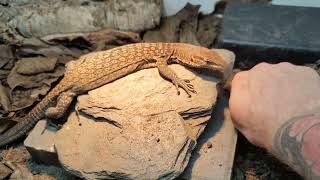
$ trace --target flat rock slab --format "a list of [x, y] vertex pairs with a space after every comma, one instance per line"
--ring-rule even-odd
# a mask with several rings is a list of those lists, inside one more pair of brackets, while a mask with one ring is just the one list
[[169, 82], [161, 77], [156, 69], [148, 69], [137, 72], [94, 90], [85, 95], [79, 96], [76, 106], [77, 111], [72, 113], [62, 128], [55, 137], [55, 144], [59, 160], [65, 169], [78, 176], [88, 179], [100, 179], [104, 178], [119, 179], [172, 179], [180, 175], [188, 164], [191, 153], [196, 144], [196, 140], [205, 128], [206, 123], [209, 119], [217, 97], [216, 84], [218, 80], [211, 76], [196, 73], [178, 65], [169, 66], [183, 79], [189, 79], [197, 92], [191, 98], [180, 88], [181, 94], [177, 95], [175, 87]]
[[191, 179], [202, 180], [223, 180], [231, 178], [232, 169], [236, 146], [237, 138], [237, 134], [232, 122], [228, 104], [228, 97], [225, 95], [220, 95], [215, 108], [213, 112], [214, 116], [209, 121], [203, 134], [199, 137], [197, 147], [193, 152], [188, 165], [181, 177], [187, 180]]
[[36, 125], [35, 127], [30, 133], [24, 142], [24, 145], [32, 157], [35, 162], [40, 163], [59, 166], [60, 164], [55, 150], [54, 143], [54, 139], [57, 129], [53, 127], [47, 125], [47, 121], [45, 120], [40, 120]]

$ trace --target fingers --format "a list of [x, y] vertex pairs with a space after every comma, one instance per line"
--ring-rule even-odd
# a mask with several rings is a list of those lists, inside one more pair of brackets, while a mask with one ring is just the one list
[[229, 103], [230, 111], [232, 118], [233, 121], [235, 125], [240, 131], [246, 126], [248, 117], [249, 116], [251, 100], [249, 89], [249, 75], [247, 71], [244, 71], [237, 73], [232, 81], [232, 87], [230, 95]]

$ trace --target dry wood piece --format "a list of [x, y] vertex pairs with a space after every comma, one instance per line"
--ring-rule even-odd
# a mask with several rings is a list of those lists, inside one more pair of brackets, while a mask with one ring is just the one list
[[1, 84], [0, 85], [0, 102], [2, 109], [3, 107], [4, 112], [8, 112], [11, 108], [11, 105], [9, 93], [9, 88], [6, 87]]
[[30, 172], [25, 164], [13, 164], [12, 163], [11, 168], [15, 170], [14, 171], [11, 175], [10, 178], [12, 180], [22, 180], [20, 179], [27, 180], [33, 180], [34, 178], [33, 179], [33, 174]]
[[16, 148], [11, 148], [7, 150], [4, 151], [4, 154], [2, 158], [4, 162], [19, 163], [23, 163], [27, 162], [30, 158], [30, 156], [28, 152], [25, 147], [21, 146]]
[[188, 3], [187, 4], [187, 5], [176, 14], [176, 15], [164, 18], [161, 23], [160, 29], [156, 30], [151, 30], [146, 32], [143, 38], [144, 41], [149, 42], [179, 42], [179, 35], [180, 27], [183, 22], [187, 22], [189, 21], [193, 22], [197, 17], [198, 15], [198, 11], [200, 7], [199, 5], [192, 5]]
[[200, 5], [192, 5], [187, 3], [185, 7], [182, 9], [175, 15], [163, 18], [161, 21], [161, 25], [159, 29], [147, 31], [143, 36], [143, 40], [147, 42], [181, 42], [204, 46], [205, 47], [214, 47], [216, 44], [220, 27], [222, 20], [221, 9], [218, 8], [213, 12], [207, 15], [199, 14]]
[[38, 55], [48, 57], [57, 57], [59, 62], [64, 64], [72, 59], [76, 59], [82, 55], [92, 51], [96, 51], [109, 49], [114, 47], [131, 43], [141, 42], [141, 39], [139, 33], [121, 31], [112, 29], [103, 29], [98, 31], [92, 32], [82, 32], [74, 33], [58, 34], [54, 34], [46, 36], [39, 38], [21, 38], [16, 41], [10, 41], [7, 43], [17, 46], [16, 53], [16, 57], [33, 56]]
[[199, 43], [203, 46], [208, 47], [212, 47], [216, 45], [218, 38], [219, 32], [221, 29], [222, 18], [214, 13], [211, 13], [211, 14], [199, 16], [198, 22], [198, 26], [196, 34], [197, 39]]
[[9, 176], [12, 172], [12, 170], [6, 166], [4, 164], [0, 163], [0, 179], [4, 179]]
[[75, 0], [65, 1], [64, 0], [50, 1], [27, 0], [22, 2], [14, 0], [2, 1], [5, 6], [0, 6], [0, 40], [7, 44], [14, 45], [17, 49], [17, 58], [27, 56], [27, 57], [39, 55], [47, 57], [57, 57], [60, 62], [65, 62], [71, 59], [76, 59], [81, 55], [89, 52], [108, 49], [117, 46], [141, 41], [138, 33], [126, 31], [133, 31], [138, 32], [155, 27], [160, 23], [160, 17], [162, 13], [162, 0], [155, 0], [147, 1], [139, 0], [119, 1], [115, 0], [105, 1], [89, 1], [83, 0], [79, 1]]
[[44, 72], [48, 72], [53, 71], [57, 62], [57, 58], [49, 58], [37, 57], [35, 58], [23, 58], [18, 62], [16, 63], [17, 73], [24, 75], [32, 75]]
[[117, 0], [99, 1], [72, 0], [68, 1], [61, 0], [51, 1], [27, 0], [22, 2], [14, 0], [12, 1], [8, 1], [8, 6], [0, 6], [0, 11], [3, 12], [0, 17], [0, 22], [1, 22], [7, 25], [7, 31], [9, 31], [17, 36], [21, 36], [24, 38], [39, 37], [43, 37], [48, 35], [98, 31], [102, 29], [109, 28], [127, 31], [139, 32], [144, 30], [153, 28], [160, 23], [160, 19], [162, 12], [162, 0], [151, 0], [147, 1], [141, 0], [131, 0], [121, 1]]
[[104, 29], [102, 30], [94, 32], [80, 33], [63, 34], [49, 35], [41, 38], [43, 41], [53, 45], [54, 44], [58, 45], [59, 43], [72, 45], [77, 46], [81, 49], [87, 49], [91, 51], [99, 51], [103, 50], [110, 49], [110, 46], [115, 46], [124, 45], [130, 43], [136, 43], [141, 42], [141, 39], [139, 33], [120, 31], [112, 29]]
[[10, 63], [11, 64], [14, 62], [9, 62], [14, 60], [14, 55], [13, 55], [11, 47], [10, 47], [6, 45], [0, 45], [0, 68], [3, 69], [8, 69], [8, 67], [4, 67]]
[[[45, 95], [49, 91], [51, 84], [57, 80], [57, 79], [63, 75], [64, 71], [64, 67], [60, 65], [56, 66], [57, 59], [53, 58], [26, 58], [17, 62], [15, 66], [11, 71], [7, 79], [7, 82], [10, 88], [10, 93], [12, 104], [12, 110], [17, 110], [22, 109], [31, 105], [36, 101], [39, 100], [39, 95]], [[19, 73], [19, 69], [23, 74]]]

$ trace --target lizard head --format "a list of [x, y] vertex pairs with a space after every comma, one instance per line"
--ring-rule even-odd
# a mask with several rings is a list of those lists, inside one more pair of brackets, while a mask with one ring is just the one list
[[178, 62], [186, 66], [188, 66], [194, 68], [204, 69], [221, 73], [225, 76], [227, 74], [231, 71], [230, 66], [232, 69], [232, 65], [229, 63], [233, 63], [235, 56], [232, 52], [227, 50], [221, 49], [208, 49], [203, 47], [186, 44], [183, 44], [181, 48], [177, 48], [177, 51], [174, 56]]

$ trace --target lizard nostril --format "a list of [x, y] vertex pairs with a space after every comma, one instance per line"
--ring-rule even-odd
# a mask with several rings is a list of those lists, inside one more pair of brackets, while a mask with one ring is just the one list
[[209, 60], [206, 60], [206, 63], [210, 65], [215, 65], [215, 63]]

